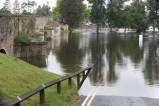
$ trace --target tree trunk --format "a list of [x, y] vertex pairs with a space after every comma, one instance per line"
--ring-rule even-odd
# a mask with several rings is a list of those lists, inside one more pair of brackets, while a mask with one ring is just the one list
[[124, 28], [124, 33], [126, 33], [126, 28]]
[[69, 34], [72, 34], [72, 31], [73, 29], [69, 27], [68, 30], [69, 30]]
[[112, 32], [112, 27], [110, 25], [110, 32]]
[[98, 36], [99, 33], [99, 26], [98, 24], [96, 30]]
[[156, 24], [156, 20], [154, 20], [153, 23], [153, 33], [155, 33]]

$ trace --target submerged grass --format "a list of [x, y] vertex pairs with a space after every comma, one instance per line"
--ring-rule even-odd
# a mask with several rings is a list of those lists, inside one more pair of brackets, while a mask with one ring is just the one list
[[[25, 62], [14, 57], [9, 56], [2, 54], [0, 54], [0, 89], [2, 94], [5, 99], [9, 100], [26, 92], [31, 90], [36, 87], [42, 84], [43, 83], [59, 78], [60, 76], [54, 74], [43, 70], [29, 64]], [[77, 99], [77, 89], [74, 84], [73, 84], [71, 88], [68, 86], [68, 82], [66, 81], [65, 81], [61, 83], [61, 94], [57, 94], [56, 88], [56, 84], [52, 87], [46, 89], [45, 92], [45, 102], [44, 106], [74, 106]], [[39, 102], [39, 94], [37, 94], [22, 103], [25, 106], [38, 106]]]

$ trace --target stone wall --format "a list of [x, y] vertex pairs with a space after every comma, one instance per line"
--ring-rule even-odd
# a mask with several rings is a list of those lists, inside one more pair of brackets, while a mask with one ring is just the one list
[[43, 34], [45, 33], [43, 31], [41, 32], [41, 30], [43, 30], [49, 19], [52, 20], [54, 19], [50, 17], [28, 16], [16, 15], [8, 15], [0, 14], [0, 50], [5, 50], [6, 53], [10, 55], [13, 55], [14, 37], [18, 35], [21, 31], [31, 31], [40, 32]]
[[37, 32], [41, 32], [39, 31], [43, 30], [46, 25], [48, 21], [49, 20], [53, 20], [53, 18], [49, 17], [44, 17], [46, 16], [40, 17], [36, 16], [35, 19], [36, 19], [35, 22], [35, 31]]
[[23, 58], [28, 57], [42, 56], [46, 56], [47, 43], [45, 42], [30, 42], [29, 44], [17, 45], [14, 46], [14, 56]]
[[14, 46], [14, 56], [15, 56], [33, 65], [40, 67], [46, 67], [46, 61], [45, 61], [47, 53], [47, 43], [45, 42], [30, 42], [29, 44], [17, 45]]
[[13, 28], [14, 24], [14, 20], [10, 17], [12, 16], [4, 15], [0, 15], [0, 50], [2, 50], [3, 49], [7, 54], [12, 55], [13, 55], [13, 41], [15, 32], [14, 31], [14, 26]]

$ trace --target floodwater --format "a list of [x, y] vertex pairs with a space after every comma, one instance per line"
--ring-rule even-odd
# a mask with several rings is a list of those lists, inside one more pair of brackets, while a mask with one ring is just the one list
[[46, 66], [44, 69], [54, 73], [62, 75], [69, 74], [73, 73], [82, 69], [90, 65], [93, 65], [93, 69], [83, 84], [79, 92], [80, 95], [88, 95], [89, 92], [94, 89], [98, 89], [97, 95], [114, 96], [125, 96], [142, 97], [146, 97], [159, 98], [159, 41], [157, 35], [152, 36], [151, 34], [147, 34], [142, 37], [134, 33], [125, 34], [121, 34], [104, 32], [101, 33], [97, 36], [95, 32], [88, 31], [84, 31], [79, 34], [68, 35], [66, 34], [59, 36], [55, 37], [52, 42], [49, 43], [48, 55], [46, 59]]

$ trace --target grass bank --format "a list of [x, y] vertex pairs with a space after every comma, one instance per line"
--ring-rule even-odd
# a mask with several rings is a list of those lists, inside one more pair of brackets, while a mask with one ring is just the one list
[[[60, 76], [54, 74], [40, 69], [25, 62], [18, 59], [14, 57], [9, 56], [2, 54], [0, 54], [0, 90], [2, 94], [5, 99], [9, 100], [26, 92], [42, 84], [43, 83], [59, 78]], [[52, 87], [45, 90], [45, 95], [46, 99], [45, 100], [46, 102], [44, 106], [74, 106], [76, 102], [77, 98], [77, 89], [74, 84], [71, 89], [69, 87], [66, 80], [65, 82], [62, 82], [61, 90], [61, 94], [57, 94], [56, 89], [56, 85], [55, 85]], [[23, 103], [24, 106], [37, 106], [39, 103], [39, 94], [37, 94], [25, 101]]]

